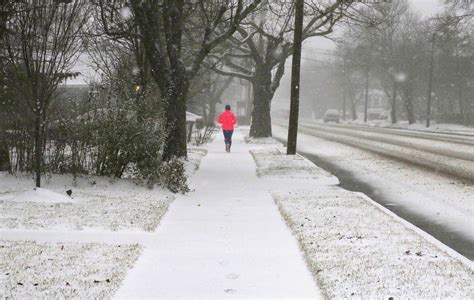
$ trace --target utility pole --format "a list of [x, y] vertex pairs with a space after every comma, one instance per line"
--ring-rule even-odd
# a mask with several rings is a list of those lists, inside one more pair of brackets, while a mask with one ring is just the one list
[[292, 63], [291, 84], [291, 98], [289, 122], [287, 144], [287, 155], [295, 155], [296, 151], [298, 127], [299, 101], [300, 83], [300, 72], [301, 58], [302, 36], [303, 20], [304, 6], [304, 0], [296, 0], [295, 7], [295, 18], [294, 39]]
[[432, 85], [433, 76], [434, 62], [434, 52], [435, 36], [435, 32], [433, 32], [431, 40], [431, 48], [430, 59], [429, 78], [428, 85], [427, 106], [426, 128], [430, 127], [431, 111], [431, 105]]
[[347, 120], [346, 119], [346, 86], [344, 78], [345, 74], [345, 68], [346, 60], [347, 59], [343, 58], [342, 65], [342, 78], [343, 76], [342, 84], [343, 90], [342, 88], [343, 106], [343, 121]]
[[365, 95], [364, 114], [364, 123], [367, 123], [368, 117], [368, 109], [369, 91], [369, 75], [370, 71], [368, 63], [367, 64], [366, 68], [366, 72], [365, 91]]

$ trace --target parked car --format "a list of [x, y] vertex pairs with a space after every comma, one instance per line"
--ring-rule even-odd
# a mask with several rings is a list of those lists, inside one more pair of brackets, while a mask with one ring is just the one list
[[368, 112], [368, 120], [386, 120], [388, 116], [388, 114], [386, 110], [385, 109], [377, 108], [371, 108], [373, 109], [368, 109], [367, 114]]
[[334, 122], [339, 123], [339, 111], [335, 109], [330, 109], [326, 111], [324, 115], [323, 120], [325, 123], [328, 122]]

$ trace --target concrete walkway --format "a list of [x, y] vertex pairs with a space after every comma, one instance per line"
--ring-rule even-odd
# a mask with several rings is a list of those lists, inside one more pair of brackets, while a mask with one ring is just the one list
[[156, 237], [148, 241], [145, 249], [134, 268], [129, 272], [115, 298], [204, 299], [221, 299], [225, 298], [244, 299], [314, 299], [321, 298], [320, 294], [298, 248], [297, 243], [287, 228], [262, 180], [258, 179], [255, 174], [255, 164], [249, 152], [249, 147], [238, 130], [234, 134], [234, 143], [230, 154], [225, 152], [222, 134], [220, 132], [214, 142], [208, 145], [208, 155], [203, 159], [199, 170], [192, 179], [192, 187], [195, 191], [183, 196], [179, 196], [171, 205], [156, 232]]

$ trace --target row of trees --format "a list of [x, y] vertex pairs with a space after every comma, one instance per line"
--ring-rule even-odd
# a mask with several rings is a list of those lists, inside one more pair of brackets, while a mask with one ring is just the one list
[[415, 123], [418, 117], [426, 119], [428, 127], [430, 119], [436, 118], [440, 121], [474, 125], [474, 99], [472, 95], [474, 91], [474, 44], [473, 35], [474, 21], [472, 11], [458, 3], [447, 3], [444, 11], [429, 19], [424, 19], [411, 11], [407, 0], [393, 1], [391, 5], [376, 5], [362, 12], [362, 18], [365, 22], [346, 28], [342, 37], [337, 39], [337, 46], [332, 59], [318, 65], [320, 81], [325, 82], [324, 86], [313, 85], [320, 90], [327, 89], [331, 90], [325, 99], [313, 99], [307, 101], [322, 107], [340, 107], [344, 112], [349, 111], [352, 119], [358, 119], [357, 107], [363, 106], [363, 119], [367, 121], [367, 106], [371, 90], [382, 90], [389, 105], [391, 123], [397, 123], [401, 117], [411, 123]]
[[[21, 170], [35, 170], [36, 186], [40, 186], [46, 151], [60, 147], [58, 141], [48, 134], [65, 124], [78, 130], [80, 122], [100, 122], [102, 117], [111, 121], [110, 132], [134, 138], [109, 140], [109, 148], [101, 148], [99, 140], [106, 140], [106, 132], [97, 128], [107, 128], [107, 124], [93, 127], [97, 129], [80, 142], [97, 155], [83, 161], [95, 161], [95, 170], [110, 170], [97, 172], [120, 176], [129, 162], [138, 167], [148, 160], [137, 152], [144, 151], [160, 162], [168, 162], [187, 155], [186, 134], [186, 111], [190, 97], [199, 98], [203, 92], [213, 96], [205, 102], [209, 121], [214, 119], [215, 105], [226, 86], [234, 79], [246, 80], [252, 84], [254, 102], [252, 116], [251, 135], [255, 137], [271, 136], [270, 108], [272, 99], [283, 75], [285, 62], [292, 52], [293, 45], [294, 1], [236, 0], [189, 1], [179, 0], [111, 1], [99, 0], [87, 1], [51, 0], [45, 1], [28, 0], [13, 2], [2, 2], [1, 47], [2, 115], [2, 148], [11, 150], [0, 152], [0, 157], [14, 153], [16, 161], [24, 160]], [[360, 8], [367, 6], [353, 1], [314, 1], [306, 0], [304, 12], [303, 39], [330, 34], [338, 21], [357, 19]], [[79, 74], [70, 71], [75, 62], [84, 53], [88, 54], [91, 64], [102, 76], [100, 81], [94, 83], [95, 90], [71, 111], [64, 112], [58, 93], [60, 83]], [[144, 129], [137, 124], [146, 124], [151, 120], [156, 120], [158, 139], [152, 144], [154, 149], [126, 149], [118, 145], [148, 144], [138, 139]], [[64, 151], [78, 154], [73, 137]], [[64, 130], [74, 137], [80, 136], [76, 130]], [[75, 120], [67, 123], [60, 113]], [[72, 159], [73, 169], [77, 169], [78, 160]], [[127, 131], [124, 124], [135, 129]]]

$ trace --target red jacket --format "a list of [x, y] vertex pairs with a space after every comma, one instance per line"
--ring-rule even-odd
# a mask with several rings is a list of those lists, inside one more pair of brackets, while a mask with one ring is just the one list
[[217, 120], [222, 126], [222, 129], [225, 130], [232, 130], [234, 129], [234, 125], [237, 123], [237, 119], [232, 111], [228, 110], [226, 110], [220, 114]]

